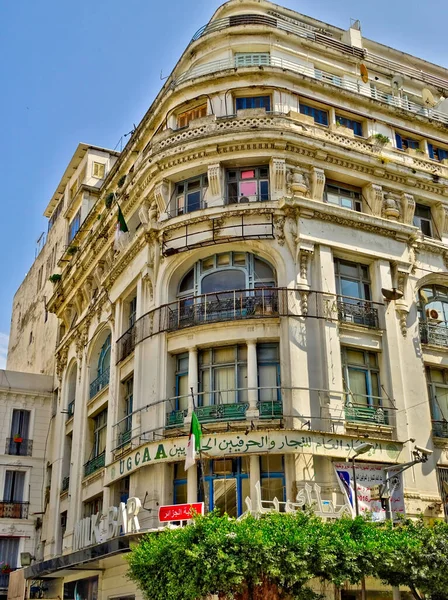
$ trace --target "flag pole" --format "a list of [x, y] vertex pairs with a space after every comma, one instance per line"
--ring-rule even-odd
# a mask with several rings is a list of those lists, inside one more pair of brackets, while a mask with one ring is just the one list
[[[204, 515], [207, 510], [208, 504], [208, 499], [206, 495], [206, 490], [204, 472], [204, 464], [201, 446], [200, 444], [199, 449], [199, 453], [200, 475], [200, 481], [199, 483], [202, 488], [202, 492], [204, 501]], [[193, 387], [190, 387], [191, 399], [192, 397], [193, 413], [196, 407], [194, 394]]]

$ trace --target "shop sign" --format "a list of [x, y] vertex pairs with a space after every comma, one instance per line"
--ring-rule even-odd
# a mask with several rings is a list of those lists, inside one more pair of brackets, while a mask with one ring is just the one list
[[[201, 445], [201, 451], [206, 457], [233, 456], [265, 453], [269, 452], [285, 454], [292, 453], [300, 453], [321, 455], [344, 460], [352, 456], [354, 449], [359, 445], [359, 441], [356, 437], [308, 432], [304, 435], [300, 431], [294, 430], [282, 431], [253, 431], [246, 435], [229, 432], [202, 436]], [[109, 485], [115, 481], [137, 470], [141, 467], [163, 462], [173, 462], [185, 459], [188, 436], [177, 438], [171, 438], [162, 442], [154, 442], [146, 444], [131, 452], [127, 457], [113, 463], [106, 468], [105, 485]], [[384, 440], [372, 441], [373, 447], [366, 456], [370, 457], [378, 462], [389, 463], [397, 461], [402, 448], [401, 443]]]
[[122, 534], [135, 533], [140, 530], [140, 525], [138, 519], [138, 514], [142, 505], [138, 498], [133, 497], [128, 499], [126, 503], [120, 503], [119, 507], [109, 507], [106, 513], [99, 512], [94, 515], [82, 519], [76, 523], [74, 531], [73, 546], [74, 551], [91, 545], [100, 543]]
[[159, 521], [161, 522], [184, 521], [192, 519], [195, 513], [204, 514], [204, 502], [199, 503], [182, 504], [159, 506]]

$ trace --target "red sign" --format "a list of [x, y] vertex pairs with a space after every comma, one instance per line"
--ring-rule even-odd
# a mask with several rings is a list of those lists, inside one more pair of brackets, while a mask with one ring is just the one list
[[192, 503], [190, 504], [182, 504], [162, 506], [159, 507], [159, 522], [182, 521], [192, 519], [193, 513], [204, 514], [204, 503]]

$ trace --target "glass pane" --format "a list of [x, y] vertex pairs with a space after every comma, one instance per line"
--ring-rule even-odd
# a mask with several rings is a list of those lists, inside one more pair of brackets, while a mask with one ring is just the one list
[[[372, 388], [371, 392], [373, 396], [379, 398], [381, 394], [380, 395], [380, 390], [379, 377], [378, 373], [371, 373], [371, 384]], [[375, 405], [378, 402], [374, 400]]]
[[233, 264], [236, 265], [245, 265], [246, 263], [246, 253], [233, 253]]
[[333, 193], [327, 192], [326, 197], [327, 202], [330, 203], [337, 205], [339, 205], [339, 195]]
[[262, 201], [266, 201], [269, 200], [269, 185], [268, 181], [260, 181], [260, 198], [258, 198]]
[[363, 365], [365, 364], [364, 353], [361, 351], [359, 351], [347, 349], [346, 351], [346, 355], [347, 363], [350, 364], [358, 364]]
[[242, 180], [247, 179], [254, 179], [255, 177], [255, 171], [253, 170], [247, 170], [245, 171], [241, 171], [240, 176]]
[[178, 376], [178, 386], [177, 395], [179, 396], [178, 401], [178, 410], [186, 410], [188, 407], [188, 398], [189, 392], [188, 379], [188, 375]]
[[256, 196], [257, 194], [257, 182], [255, 181], [244, 181], [246, 182], [241, 182], [239, 187], [240, 189], [240, 196]]
[[184, 277], [181, 282], [179, 289], [180, 293], [189, 291], [193, 290], [194, 286], [194, 269], [191, 269]]
[[230, 264], [230, 254], [228, 253], [224, 254], [221, 254], [217, 256], [217, 265], [220, 266], [226, 266]]
[[214, 364], [220, 364], [234, 362], [235, 360], [235, 349], [232, 345], [228, 347], [217, 348], [213, 350], [213, 360]]
[[188, 355], [183, 354], [177, 358], [177, 371], [188, 371], [189, 358]]
[[246, 503], [245, 501], [247, 497], [250, 497], [250, 482], [249, 478], [245, 478], [241, 480], [241, 491], [242, 509], [243, 513], [246, 509]]
[[214, 380], [215, 400], [215, 404], [230, 404], [235, 402], [236, 393], [235, 392], [235, 366], [225, 367], [214, 368]]
[[274, 275], [272, 267], [262, 260], [255, 257], [254, 261], [255, 277], [258, 279], [274, 279]]
[[341, 197], [341, 206], [346, 208], [353, 209], [353, 204], [351, 199], [349, 198], [347, 198]]
[[188, 484], [184, 483], [182, 484], [178, 484], [174, 486], [174, 503], [177, 504], [182, 504], [187, 503], [187, 485]]
[[372, 367], [377, 367], [378, 365], [378, 355], [375, 353], [370, 352], [368, 353], [369, 365]]
[[185, 465], [184, 461], [182, 461], [174, 464], [174, 479], [176, 480], [183, 479], [187, 479], [187, 473], [185, 470], [184, 465]]
[[341, 295], [351, 297], [358, 298], [360, 297], [359, 288], [359, 282], [351, 280], [340, 278], [340, 291]]
[[202, 365], [210, 364], [210, 350], [201, 350], [199, 356], [199, 363]]
[[430, 369], [430, 378], [432, 382], [444, 383], [443, 371], [442, 371], [438, 369]]
[[237, 385], [238, 388], [237, 401], [242, 403], [248, 401], [247, 386], [248, 385], [247, 380], [247, 365], [240, 365], [237, 370], [238, 374], [238, 378]]
[[283, 480], [281, 477], [273, 478], [269, 478], [263, 477], [261, 481], [261, 492], [262, 500], [271, 501], [276, 498], [283, 503], [284, 498], [283, 485]]
[[258, 379], [260, 388], [265, 388], [259, 390], [259, 397], [260, 401], [273, 401], [277, 400], [277, 396], [278, 392], [276, 387], [277, 385], [277, 365], [260, 365], [258, 371]]
[[211, 389], [210, 382], [210, 370], [207, 369], [201, 373], [201, 390], [202, 394], [200, 395], [199, 404], [203, 406], [210, 406], [212, 403], [211, 398], [211, 394], [209, 393]]
[[432, 235], [431, 226], [431, 222], [428, 220], [424, 219], [420, 219], [420, 228], [423, 234], [423, 235], [431, 237]]
[[279, 348], [278, 344], [259, 344], [257, 347], [257, 356], [258, 362], [263, 361], [278, 361], [278, 352]]
[[238, 346], [238, 361], [247, 361], [247, 346], [245, 345], [240, 345], [242, 346]]
[[208, 258], [203, 260], [201, 264], [202, 264], [202, 271], [206, 271], [210, 269], [214, 268], [214, 257], [210, 257]]
[[283, 473], [284, 470], [283, 465], [283, 459], [282, 455], [278, 454], [279, 455], [261, 455], [261, 473]]
[[229, 516], [236, 517], [237, 515], [237, 488], [236, 479], [215, 479], [213, 482], [214, 504], [214, 508], [218, 508], [221, 514], [227, 513]]
[[230, 475], [234, 472], [232, 459], [222, 459], [218, 460], [213, 460], [213, 473], [216, 475]]
[[367, 372], [365, 371], [349, 368], [348, 369], [348, 380], [347, 384], [349, 392], [350, 392], [348, 400], [357, 404], [363, 404], [367, 405], [368, 396], [367, 383]]
[[435, 393], [434, 412], [435, 420], [448, 420], [448, 388], [437, 386], [436, 385], [434, 389]]
[[201, 287], [201, 293], [207, 293], [240, 289], [244, 289], [246, 286], [246, 281], [245, 274], [243, 271], [232, 269], [228, 269], [205, 276], [202, 280]]
[[358, 265], [356, 264], [339, 261], [339, 272], [342, 274], [347, 275], [351, 277], [358, 278], [359, 275], [358, 270]]
[[187, 195], [187, 211], [190, 212], [201, 209], [200, 208], [201, 194], [200, 190], [195, 192], [189, 193]]

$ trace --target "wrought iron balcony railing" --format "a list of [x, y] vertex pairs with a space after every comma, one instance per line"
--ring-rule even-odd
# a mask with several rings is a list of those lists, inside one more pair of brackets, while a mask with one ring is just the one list
[[448, 438], [448, 421], [444, 420], [432, 420], [432, 425], [433, 435], [436, 437], [444, 438]]
[[339, 296], [337, 301], [338, 307], [338, 318], [340, 322], [351, 323], [377, 329], [379, 328], [378, 308], [376, 307], [376, 303], [367, 300], [363, 300], [347, 297]]
[[442, 347], [448, 347], [448, 329], [447, 324], [437, 324], [422, 322], [419, 323], [420, 338], [422, 343], [426, 344], [430, 344]]
[[27, 519], [29, 512], [29, 502], [17, 501], [0, 501], [0, 518], [6, 518]]
[[6, 446], [5, 453], [9, 455], [22, 456], [31, 456], [33, 448], [33, 440], [21, 438], [13, 437], [15, 438], [7, 438], [6, 442]]
[[101, 390], [109, 385], [110, 373], [110, 369], [109, 367], [103, 371], [90, 385], [90, 399], [100, 392]]
[[84, 476], [87, 476], [104, 467], [105, 465], [105, 451], [93, 458], [84, 464]]
[[61, 493], [68, 491], [69, 487], [70, 478], [71, 477], [67, 476], [62, 479], [61, 487], [60, 489]]
[[351, 398], [347, 399], [345, 406], [345, 417], [347, 422], [360, 423], [366, 423], [374, 425], [392, 425], [393, 418], [391, 412], [393, 408], [388, 400], [384, 398], [369, 396], [360, 396], [356, 393], [354, 402]]
[[73, 400], [68, 404], [67, 409], [67, 420], [72, 418], [74, 416], [75, 404], [75, 400]]
[[[320, 318], [331, 321], [341, 321], [374, 328], [381, 327], [384, 308], [384, 304], [347, 297], [341, 297], [323, 292], [283, 288], [260, 288], [258, 289], [245, 289], [217, 292], [183, 298], [161, 306], [140, 317], [135, 323], [132, 329], [133, 345], [137, 344], [156, 334], [174, 331], [195, 326], [219, 322], [261, 318], [300, 317]], [[130, 351], [130, 346], [128, 341], [131, 329], [117, 341], [117, 362], [124, 360]]]
[[283, 404], [281, 400], [274, 400], [270, 401], [268, 400], [258, 401], [258, 406], [260, 418], [269, 419], [281, 419], [283, 416]]

